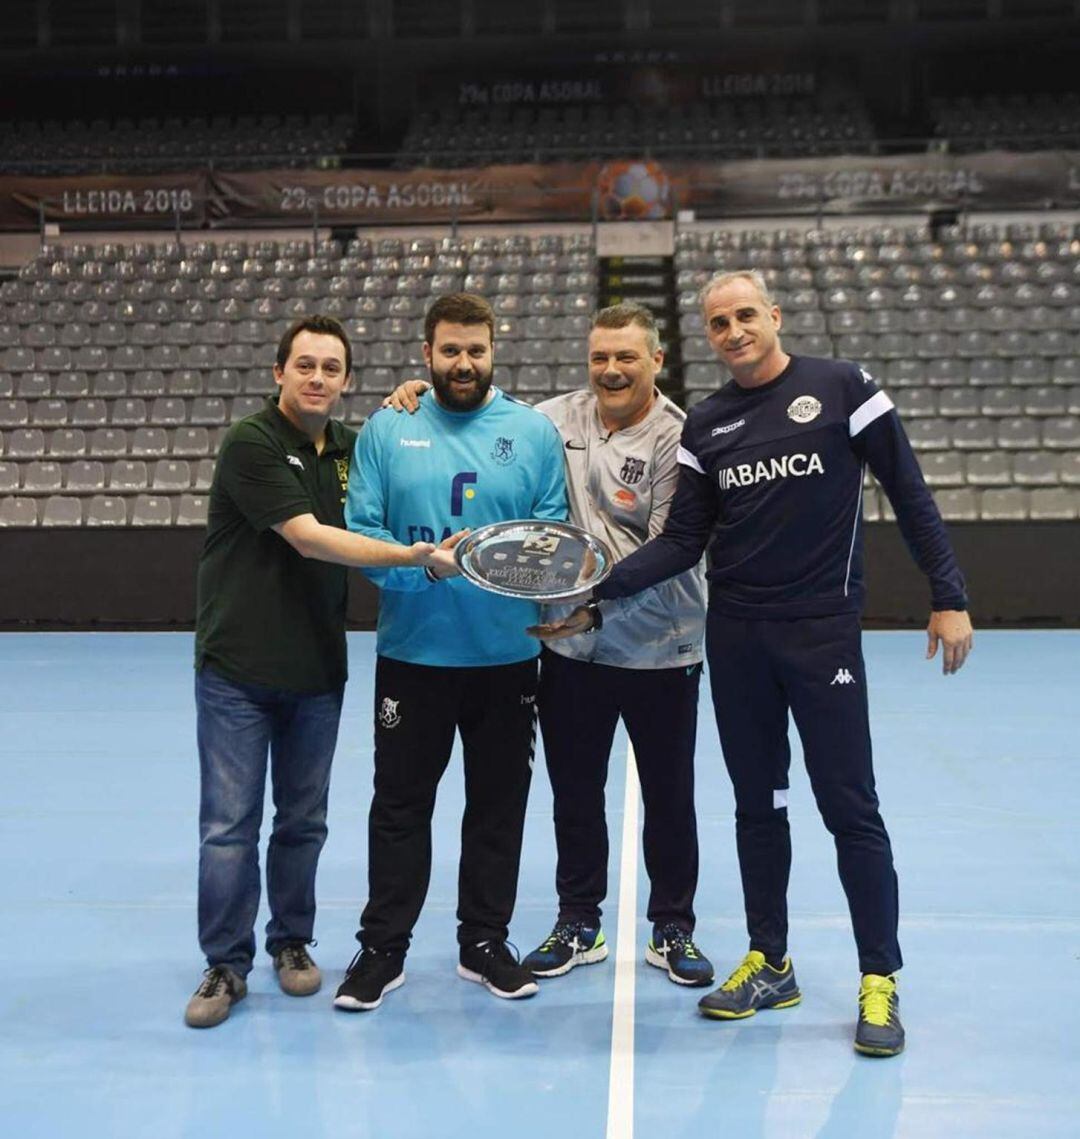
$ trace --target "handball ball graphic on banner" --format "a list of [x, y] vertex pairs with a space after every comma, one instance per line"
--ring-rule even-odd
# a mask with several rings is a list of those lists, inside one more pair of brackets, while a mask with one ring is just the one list
[[654, 160], [611, 162], [602, 167], [597, 177], [597, 188], [599, 204], [599, 216], [604, 220], [631, 220], [662, 219], [670, 216], [672, 195], [670, 181], [662, 166]]

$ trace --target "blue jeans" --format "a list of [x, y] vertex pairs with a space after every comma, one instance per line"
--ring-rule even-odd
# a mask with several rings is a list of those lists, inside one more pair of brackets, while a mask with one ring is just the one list
[[342, 704], [343, 688], [321, 694], [303, 694], [230, 680], [206, 666], [196, 674], [195, 688], [201, 783], [198, 923], [200, 945], [210, 965], [226, 965], [243, 977], [250, 971], [255, 953], [254, 925], [260, 901], [259, 838], [269, 752], [275, 816], [267, 854], [267, 892], [271, 916], [266, 928], [266, 950], [273, 955], [286, 943], [312, 941], [315, 910], [314, 886], [318, 859], [325, 840], [329, 782]]

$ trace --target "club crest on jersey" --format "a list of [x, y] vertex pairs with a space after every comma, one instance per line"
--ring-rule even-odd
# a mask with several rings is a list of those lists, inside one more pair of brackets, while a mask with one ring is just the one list
[[336, 473], [342, 490], [347, 490], [349, 473], [349, 457], [337, 458], [334, 461]]
[[645, 460], [632, 457], [627, 457], [620, 471], [620, 479], [629, 485], [634, 485], [638, 483], [642, 480], [645, 469]]
[[514, 439], [503, 437], [498, 437], [495, 441], [491, 456], [494, 461], [504, 466], [511, 464], [516, 459], [516, 455], [514, 451]]
[[787, 415], [792, 421], [802, 424], [809, 423], [818, 417], [822, 410], [822, 404], [817, 398], [808, 395], [798, 397], [787, 407]]
[[378, 717], [380, 725], [386, 729], [394, 729], [401, 721], [401, 717], [398, 710], [400, 701], [384, 697], [381, 704]]

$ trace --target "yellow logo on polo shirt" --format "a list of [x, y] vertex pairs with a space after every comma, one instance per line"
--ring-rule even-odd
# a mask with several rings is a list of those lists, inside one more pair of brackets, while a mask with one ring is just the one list
[[334, 461], [337, 475], [339, 479], [340, 486], [343, 491], [347, 490], [348, 485], [349, 465], [349, 457], [337, 458]]

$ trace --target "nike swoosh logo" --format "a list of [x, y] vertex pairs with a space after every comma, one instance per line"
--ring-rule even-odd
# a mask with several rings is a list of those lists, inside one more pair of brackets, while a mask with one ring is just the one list
[[565, 449], [578, 450], [583, 450], [587, 448], [586, 442], [572, 441], [568, 440], [565, 444]]

